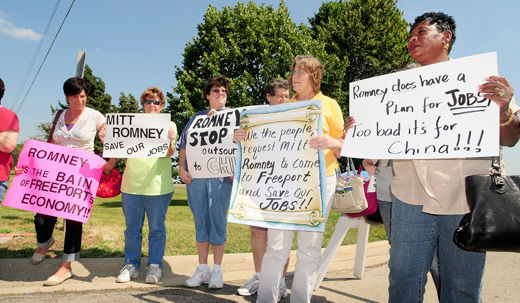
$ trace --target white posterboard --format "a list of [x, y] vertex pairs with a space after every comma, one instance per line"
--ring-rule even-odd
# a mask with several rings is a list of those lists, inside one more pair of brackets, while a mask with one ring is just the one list
[[236, 163], [237, 144], [233, 142], [233, 131], [239, 127], [239, 121], [240, 113], [249, 107], [241, 107], [241, 108], [221, 110], [210, 116], [202, 115], [195, 117], [187, 132], [186, 153], [186, 158], [189, 172], [193, 178], [211, 178], [233, 176]]
[[483, 98], [478, 91], [478, 86], [485, 82], [486, 77], [497, 74], [497, 53], [486, 53], [376, 77], [350, 83], [350, 115], [356, 119], [356, 125], [348, 131], [341, 154], [348, 157], [378, 159], [430, 159], [498, 156], [499, 152], [499, 108], [493, 101]]
[[244, 111], [241, 117], [241, 127], [247, 131], [247, 138], [240, 143], [228, 218], [228, 222], [289, 230], [323, 231], [325, 219], [325, 164], [323, 151], [318, 151], [309, 147], [308, 141], [310, 137], [322, 133], [321, 101], [304, 101]]
[[168, 138], [168, 132], [170, 128], [170, 114], [136, 113], [138, 114], [106, 114], [106, 132], [103, 147], [103, 157], [108, 158], [150, 158], [165, 157], [168, 150], [170, 142]]

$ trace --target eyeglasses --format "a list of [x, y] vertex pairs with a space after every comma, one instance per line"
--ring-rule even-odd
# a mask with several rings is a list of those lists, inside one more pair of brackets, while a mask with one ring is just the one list
[[227, 91], [224, 89], [213, 89], [210, 91], [216, 94], [220, 93], [227, 94]]
[[288, 100], [290, 98], [289, 94], [285, 94], [283, 95], [275, 95], [276, 98], [284, 100]]
[[156, 100], [146, 100], [145, 99], [144, 104], [149, 105], [153, 103], [153, 104], [157, 106], [160, 105], [160, 101]]
[[295, 75], [295, 74], [300, 76], [306, 74], [307, 72], [303, 70], [293, 70], [290, 72], [291, 76]]

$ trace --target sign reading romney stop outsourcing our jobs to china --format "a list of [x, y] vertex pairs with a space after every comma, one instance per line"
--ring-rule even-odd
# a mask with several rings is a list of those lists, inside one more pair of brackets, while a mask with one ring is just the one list
[[494, 102], [483, 97], [478, 91], [478, 86], [484, 83], [487, 77], [498, 74], [496, 53], [485, 53], [394, 73], [350, 83], [349, 104], [350, 115], [355, 118], [356, 124], [348, 131], [341, 155], [350, 157], [380, 159], [424, 159], [498, 156], [499, 152], [499, 108]]
[[237, 144], [233, 142], [233, 136], [234, 130], [238, 128], [240, 113], [247, 108], [259, 107], [257, 106], [251, 106], [232, 109], [221, 110], [210, 116], [202, 115], [195, 117], [187, 132], [186, 157], [189, 172], [193, 178], [206, 178], [225, 177], [233, 175], [236, 163]]
[[23, 169], [23, 173], [15, 176], [3, 201], [3, 205], [15, 208], [72, 220], [84, 223], [88, 221], [97, 191], [98, 185], [102, 172], [102, 167], [105, 162], [102, 158], [92, 153], [78, 149], [56, 145], [34, 140], [27, 140], [20, 154], [17, 166]]
[[168, 132], [170, 128], [170, 114], [158, 114], [142, 113], [133, 114], [106, 114], [106, 127], [103, 148], [103, 157], [110, 158], [150, 158], [165, 157], [169, 148]]

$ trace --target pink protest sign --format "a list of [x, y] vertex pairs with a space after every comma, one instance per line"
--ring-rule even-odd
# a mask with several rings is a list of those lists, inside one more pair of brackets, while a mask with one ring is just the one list
[[78, 149], [56, 145], [34, 140], [28, 140], [21, 151], [18, 162], [17, 167], [23, 168], [23, 173], [16, 176], [10, 186], [4, 199], [3, 205], [11, 207], [86, 223], [88, 219], [93, 205], [102, 171], [102, 167], [105, 162], [102, 158], [92, 153]]

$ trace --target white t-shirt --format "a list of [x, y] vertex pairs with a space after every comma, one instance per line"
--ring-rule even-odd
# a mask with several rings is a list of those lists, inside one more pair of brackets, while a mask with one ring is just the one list
[[[70, 131], [67, 128], [65, 121], [65, 111], [61, 114], [57, 123], [53, 136], [54, 142], [59, 145], [81, 149], [86, 151], [93, 152], [94, 150], [94, 140], [98, 128], [105, 123], [105, 117], [99, 111], [86, 107]], [[52, 120], [54, 122], [54, 115]]]

